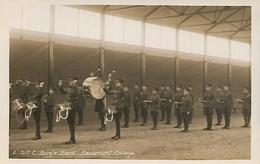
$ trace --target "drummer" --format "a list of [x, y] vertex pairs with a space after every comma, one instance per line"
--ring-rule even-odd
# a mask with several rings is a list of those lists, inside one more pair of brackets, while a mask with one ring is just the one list
[[[25, 80], [18, 80], [16, 83], [15, 87], [16, 89], [16, 98], [20, 99], [23, 103], [27, 103], [29, 100], [31, 94], [30, 93], [29, 85], [26, 84]], [[25, 112], [24, 110], [20, 110], [18, 111], [17, 112], [17, 117], [19, 124], [19, 129], [27, 129], [27, 122], [24, 117], [25, 116]]]

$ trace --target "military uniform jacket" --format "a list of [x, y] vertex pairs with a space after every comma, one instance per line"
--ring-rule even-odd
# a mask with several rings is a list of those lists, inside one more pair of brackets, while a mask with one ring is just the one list
[[71, 107], [72, 109], [76, 107], [77, 107], [78, 104], [76, 104], [80, 101], [80, 97], [78, 89], [76, 86], [71, 86], [69, 87], [65, 90], [63, 87], [59, 87], [60, 90], [62, 94], [67, 94], [67, 101], [71, 103]]
[[214, 106], [214, 102], [215, 98], [213, 92], [211, 91], [206, 91], [204, 97], [204, 101], [206, 101], [204, 104], [204, 108], [213, 108]]
[[182, 102], [181, 111], [184, 112], [191, 112], [192, 108], [192, 99], [190, 95], [186, 95], [182, 97], [182, 101], [180, 102]]
[[172, 92], [170, 91], [164, 91], [162, 95], [164, 96], [160, 98], [162, 99], [166, 99], [167, 100], [162, 100], [161, 103], [164, 103], [164, 107], [169, 108], [171, 108], [172, 104], [170, 101], [172, 98]]
[[243, 104], [243, 108], [242, 106], [243, 110], [246, 110], [251, 111], [251, 95], [245, 95], [242, 99], [243, 102], [244, 100]]
[[223, 107], [223, 102], [222, 104], [223, 100], [223, 92], [221, 91], [217, 91], [216, 94], [215, 99], [215, 103], [214, 104], [216, 109], [222, 109]]
[[29, 101], [31, 94], [30, 90], [28, 86], [19, 85], [16, 87], [17, 91], [17, 97], [21, 99], [26, 103]]
[[146, 91], [141, 91], [140, 96], [141, 107], [144, 108], [148, 106], [145, 104], [148, 104], [144, 102], [144, 100], [148, 100], [148, 92]]
[[43, 95], [43, 88], [41, 87], [37, 89], [36, 90], [33, 96], [33, 101], [35, 101], [37, 106], [40, 107], [41, 106], [41, 102]]
[[192, 104], [193, 106], [195, 102], [194, 98], [194, 94], [193, 91], [190, 91], [189, 96], [190, 96], [192, 100]]
[[125, 94], [122, 88], [114, 88], [114, 90], [111, 86], [109, 89], [105, 89], [105, 91], [107, 94], [111, 94], [113, 96], [112, 99], [112, 106], [116, 106], [115, 107], [118, 112], [121, 112], [123, 110], [124, 106], [124, 100]]
[[[181, 102], [182, 100], [183, 95], [181, 91], [177, 91], [174, 95], [174, 101], [177, 102]], [[182, 105], [180, 104], [175, 104], [175, 107], [178, 108]]]
[[124, 92], [124, 108], [130, 108], [132, 103], [131, 99], [131, 95], [129, 91], [125, 91], [127, 92]]
[[139, 104], [140, 102], [139, 103], [140, 99], [140, 91], [136, 89], [134, 89], [133, 92], [132, 96], [132, 100], [133, 104]]
[[233, 101], [231, 92], [227, 91], [229, 92], [224, 92], [223, 95], [223, 103], [224, 101], [223, 106], [225, 108], [232, 108], [233, 106]]
[[[166, 97], [164, 96], [167, 96], [163, 93], [166, 91], [160, 91], [159, 94], [161, 99], [166, 99]], [[160, 108], [164, 108], [165, 106], [165, 102], [167, 101], [161, 101], [160, 106]]]
[[149, 100], [153, 101], [150, 103], [150, 107], [151, 111], [159, 111], [160, 107], [160, 95], [157, 93], [154, 94], [152, 93], [149, 98]]
[[45, 109], [45, 110], [50, 111], [52, 111], [54, 109], [55, 103], [55, 99], [54, 94], [50, 94], [48, 95], [46, 94], [43, 99], [43, 101], [42, 99], [43, 105]]

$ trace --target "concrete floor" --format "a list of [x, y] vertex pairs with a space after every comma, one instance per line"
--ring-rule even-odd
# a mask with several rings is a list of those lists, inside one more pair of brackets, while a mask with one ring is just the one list
[[[152, 123], [150, 117], [147, 127], [140, 127], [138, 123], [130, 122], [130, 127], [127, 129], [122, 129], [122, 139], [116, 141], [111, 139], [115, 132], [114, 122], [108, 124], [107, 131], [103, 132], [96, 131], [99, 126], [98, 121], [95, 117], [86, 119], [83, 126], [76, 126], [76, 134], [77, 144], [73, 145], [65, 145], [64, 142], [68, 140], [69, 135], [68, 128], [65, 120], [55, 125], [54, 133], [50, 134], [42, 133], [42, 139], [35, 141], [29, 139], [34, 136], [34, 130], [33, 119], [30, 120], [29, 129], [23, 130], [12, 128], [10, 130], [10, 150], [9, 154], [10, 158], [79, 158], [88, 159], [92, 158], [99, 159], [175, 159], [179, 160], [192, 159], [219, 159], [250, 159], [251, 129], [239, 127], [243, 124], [242, 116], [240, 112], [233, 114], [231, 120], [232, 128], [229, 130], [224, 130], [219, 127], [213, 127], [215, 131], [205, 131], [201, 130], [206, 126], [206, 121], [204, 117], [200, 115], [195, 116], [193, 123], [190, 127], [190, 133], [185, 133], [179, 132], [183, 129], [177, 129], [173, 128], [177, 120], [174, 117], [171, 125], [165, 125], [159, 121], [159, 131], [150, 130]], [[44, 115], [42, 121], [42, 131], [46, 129], [46, 123]], [[214, 124], [216, 121], [214, 114]], [[122, 118], [121, 124], [124, 122]]]

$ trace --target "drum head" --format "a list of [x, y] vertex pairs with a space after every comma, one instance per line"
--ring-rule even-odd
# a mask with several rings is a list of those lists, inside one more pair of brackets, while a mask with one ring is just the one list
[[87, 87], [91, 86], [91, 84], [93, 80], [99, 78], [97, 77], [89, 77], [85, 79], [83, 83], [83, 86]]
[[96, 78], [94, 79], [93, 79], [90, 86], [89, 87], [90, 92], [92, 96], [96, 99], [101, 99], [105, 96], [104, 87], [104, 83], [102, 79], [100, 78]]

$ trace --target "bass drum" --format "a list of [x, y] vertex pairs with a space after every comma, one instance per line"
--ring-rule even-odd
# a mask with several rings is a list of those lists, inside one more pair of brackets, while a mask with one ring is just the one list
[[86, 78], [83, 83], [83, 86], [87, 88], [93, 98], [98, 99], [102, 99], [106, 94], [104, 90], [104, 83], [102, 79], [98, 77], [88, 77], [90, 78]]

